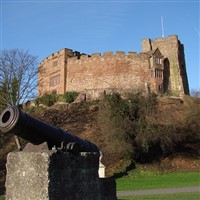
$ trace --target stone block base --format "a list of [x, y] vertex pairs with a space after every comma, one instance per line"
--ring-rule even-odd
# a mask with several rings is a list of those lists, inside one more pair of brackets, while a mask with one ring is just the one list
[[[109, 188], [104, 185], [108, 185], [109, 179], [100, 179], [98, 175], [99, 161], [99, 156], [94, 153], [83, 153], [79, 156], [77, 156], [63, 152], [55, 152], [52, 151], [48, 152], [21, 152], [9, 153], [7, 159], [6, 195], [6, 200], [81, 200], [112, 200], [116, 199], [116, 192], [115, 183], [110, 191], [105, 191]], [[113, 180], [109, 182], [113, 183]]]

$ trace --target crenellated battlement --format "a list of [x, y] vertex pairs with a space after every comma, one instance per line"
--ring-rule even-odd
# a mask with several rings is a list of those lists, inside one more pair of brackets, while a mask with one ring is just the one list
[[82, 63], [83, 61], [86, 62], [98, 61], [99, 62], [110, 59], [146, 59], [150, 56], [144, 53], [130, 52], [127, 53], [127, 54], [123, 51], [117, 51], [115, 52], [109, 51], [107, 52], [102, 53], [104, 54], [98, 53], [94, 53], [90, 55], [81, 55], [80, 57], [76, 57], [78, 56], [68, 58], [68, 63], [72, 64], [73, 63]]
[[156, 48], [156, 46], [161, 45], [171, 44], [169, 43], [171, 42], [179, 44], [177, 43], [179, 43], [178, 36], [176, 35], [169, 35], [168, 37], [164, 38], [165, 37], [156, 38], [152, 40], [153, 39], [146, 38], [142, 40], [142, 52], [146, 52], [152, 50]]
[[155, 38], [155, 39], [151, 41], [153, 42], [162, 42], [168, 40], [166, 41], [173, 40], [177, 40], [178, 42], [178, 36], [176, 35], [169, 35], [169, 36], [165, 38], [163, 37], [159, 38]]
[[123, 51], [118, 51], [114, 52], [110, 51], [105, 52], [102, 54], [98, 52], [99, 53], [94, 53], [90, 55], [85, 54], [81, 54], [77, 51], [74, 51], [71, 49], [64, 48], [59, 51], [53, 53], [44, 59], [39, 63], [39, 67], [45, 63], [49, 63], [48, 62], [61, 56], [62, 55], [69, 55], [68, 62], [72, 63], [75, 62], [89, 61], [89, 62], [95, 59], [95, 60], [98, 59], [102, 60], [112, 58], [123, 58], [138, 59], [143, 59], [147, 57], [144, 53], [130, 52], [127, 53], [127, 54]]
[[64, 48], [60, 50], [56, 52], [55, 52], [48, 56], [39, 63], [39, 67], [45, 63], [46, 63], [52, 60], [53, 59], [57, 58], [62, 55], [69, 55], [73, 56], [74, 55], [74, 51], [71, 49]]

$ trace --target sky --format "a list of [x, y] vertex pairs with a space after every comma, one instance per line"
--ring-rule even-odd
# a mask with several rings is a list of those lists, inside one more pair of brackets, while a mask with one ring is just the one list
[[[184, 44], [186, 65], [190, 90], [200, 90], [200, 33], [199, 29], [200, 19], [200, 4], [199, 0], [175, 0], [154, 0], [150, 1], [146, 0], [123, 0], [119, 1], [109, 0], [105, 1], [101, 0], [81, 0], [77, 1], [63, 0], [0, 0], [0, 50], [17, 48], [24, 50], [28, 50], [30, 54], [38, 56], [38, 62], [41, 62], [47, 56], [64, 48], [67, 48], [89, 54], [100, 52], [102, 54], [107, 51], [123, 51], [127, 53], [132, 51], [141, 52], [141, 41], [145, 38], [153, 39], [161, 37], [164, 32], [164, 37], [171, 35], [177, 35], [182, 44]], [[162, 22], [161, 18], [163, 18], [163, 29]]]

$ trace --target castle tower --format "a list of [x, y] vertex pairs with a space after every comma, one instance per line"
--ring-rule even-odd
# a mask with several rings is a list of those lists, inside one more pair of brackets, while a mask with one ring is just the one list
[[68, 58], [74, 56], [74, 52], [72, 50], [64, 48], [57, 52], [52, 54], [45, 59], [39, 64], [38, 81], [38, 95], [40, 96], [46, 93], [53, 92], [60, 94], [64, 93], [66, 90], [66, 82], [67, 76], [66, 78], [67, 62]]
[[142, 51], [145, 52], [152, 50], [154, 50], [158, 48], [164, 56], [164, 74], [163, 87], [163, 91], [172, 95], [188, 95], [189, 93], [189, 88], [187, 76], [185, 60], [184, 51], [184, 47], [178, 39], [178, 36], [174, 35], [166, 38], [158, 38], [153, 41], [149, 39], [144, 39], [142, 42]]

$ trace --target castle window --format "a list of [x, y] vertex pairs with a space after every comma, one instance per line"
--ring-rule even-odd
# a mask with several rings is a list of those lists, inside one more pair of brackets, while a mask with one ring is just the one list
[[158, 58], [157, 56], [155, 59], [155, 63], [158, 64], [162, 64], [162, 59]]
[[155, 69], [155, 77], [158, 78], [163, 78], [163, 71], [159, 69]]
[[163, 78], [163, 70], [159, 69], [152, 69], [151, 72], [151, 77], [159, 78]]
[[58, 61], [56, 60], [57, 61], [53, 61], [52, 65], [53, 67], [57, 66]]
[[50, 87], [53, 87], [60, 84], [60, 74], [50, 77]]

